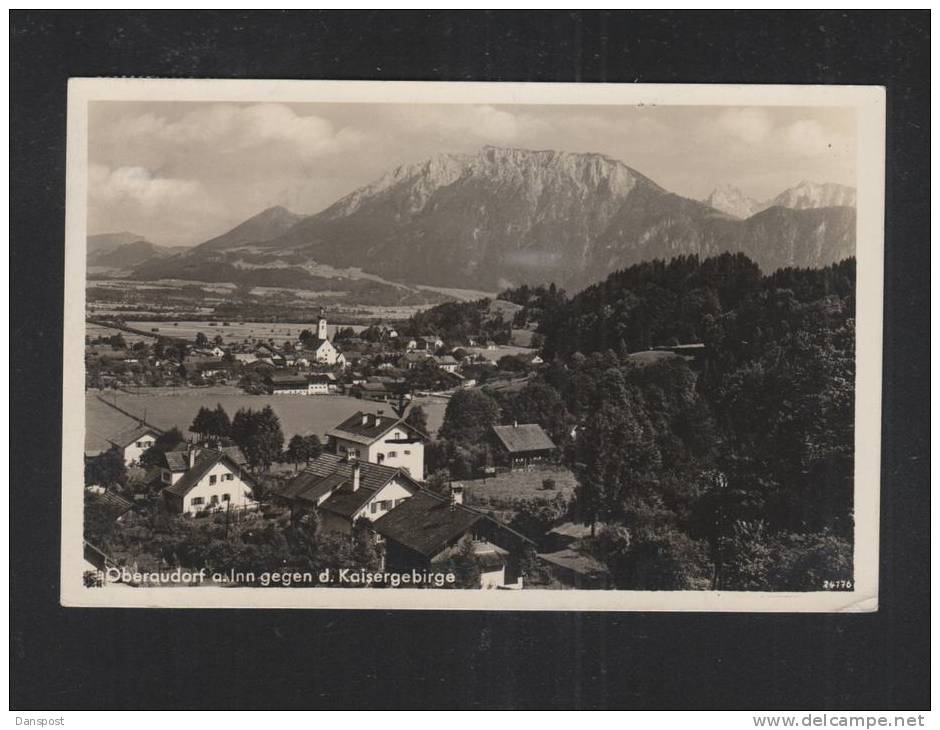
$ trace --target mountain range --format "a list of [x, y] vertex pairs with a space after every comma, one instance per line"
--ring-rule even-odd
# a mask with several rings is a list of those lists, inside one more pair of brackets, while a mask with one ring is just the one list
[[747, 218], [771, 207], [777, 206], [800, 210], [842, 206], [855, 208], [856, 204], [856, 192], [854, 188], [833, 183], [817, 183], [802, 181], [797, 185], [784, 191], [771, 200], [762, 202], [748, 196], [732, 185], [727, 184], [717, 187], [703, 202], [711, 207], [740, 219]]
[[88, 266], [122, 269], [134, 267], [154, 258], [170, 257], [190, 249], [186, 247], [169, 247], [156, 245], [146, 240], [144, 236], [128, 232], [120, 232], [87, 236], [86, 261]]
[[653, 258], [668, 259], [681, 254], [711, 255], [727, 251], [745, 253], [767, 272], [786, 266], [820, 267], [855, 254], [854, 190], [842, 186], [801, 184], [762, 206], [728, 187], [717, 190], [704, 202], [676, 195], [619, 161], [603, 155], [486, 147], [473, 154], [443, 154], [395, 169], [316, 214], [304, 217], [280, 207], [267, 209], [224, 234], [173, 256], [162, 251], [132, 266], [137, 279], [174, 278], [212, 280], [237, 275], [243, 281], [293, 280], [321, 271], [323, 264], [335, 270], [360, 269], [391, 281], [417, 285], [495, 290], [511, 284], [553, 281], [575, 291], [622, 267]]

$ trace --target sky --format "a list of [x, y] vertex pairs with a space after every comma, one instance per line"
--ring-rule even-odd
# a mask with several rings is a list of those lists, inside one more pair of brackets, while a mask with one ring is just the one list
[[281, 205], [297, 213], [313, 214], [400, 164], [416, 162], [439, 153], [473, 152], [485, 145], [602, 153], [620, 160], [672, 192], [701, 200], [718, 185], [731, 184], [757, 200], [766, 200], [804, 180], [855, 185], [855, 113], [853, 109], [785, 107], [446, 105], [323, 103], [95, 102], [89, 108], [89, 165], [88, 234], [130, 231], [162, 245], [195, 245], [229, 229], [267, 207]]

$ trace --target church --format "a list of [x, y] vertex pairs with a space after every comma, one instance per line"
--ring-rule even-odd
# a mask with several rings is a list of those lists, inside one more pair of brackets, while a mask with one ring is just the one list
[[328, 337], [328, 332], [327, 321], [325, 317], [321, 316], [318, 321], [317, 328], [317, 340], [307, 345], [309, 350], [313, 354], [313, 358], [317, 364], [325, 365], [345, 367], [346, 361], [344, 356], [333, 344]]

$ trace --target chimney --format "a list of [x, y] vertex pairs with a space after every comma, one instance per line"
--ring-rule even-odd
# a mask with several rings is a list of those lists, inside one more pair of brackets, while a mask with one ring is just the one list
[[515, 420], [514, 419], [513, 426], [514, 428], [518, 428], [518, 422]]
[[188, 468], [193, 468], [195, 461], [196, 453], [196, 449], [190, 443], [187, 450], [187, 456]]
[[352, 491], [357, 492], [360, 486], [361, 467], [359, 461], [356, 459], [352, 459]]
[[458, 482], [450, 484], [450, 507], [453, 511], [459, 505], [463, 505], [463, 492], [464, 488], [461, 482]]
[[376, 411], [376, 418], [378, 419], [382, 417], [385, 411], [380, 409]]

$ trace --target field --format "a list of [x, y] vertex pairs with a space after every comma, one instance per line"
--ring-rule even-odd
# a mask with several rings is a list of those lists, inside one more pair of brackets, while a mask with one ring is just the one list
[[[258, 396], [245, 394], [234, 388], [215, 387], [211, 388], [161, 388], [141, 389], [140, 394], [109, 391], [101, 396], [106, 400], [160, 428], [168, 429], [176, 425], [184, 434], [201, 406], [213, 408], [220, 403], [231, 417], [241, 407], [259, 409], [270, 404], [280, 419], [285, 441], [295, 434], [317, 434], [323, 439], [325, 432], [358, 410], [383, 409], [388, 413], [392, 413], [390, 405], [376, 404], [345, 396]], [[87, 392], [86, 397], [86, 451], [95, 452], [108, 448], [107, 438], [135, 425], [135, 421], [100, 401], [96, 392]], [[428, 415], [429, 429], [434, 434], [441, 425], [446, 401], [432, 398], [419, 399], [414, 402], [421, 404]]]
[[[102, 337], [110, 337], [120, 333], [127, 344], [132, 345], [140, 341], [151, 343], [155, 342], [152, 338], [134, 333], [127, 332], [116, 328], [107, 327], [96, 324], [86, 323], [86, 335], [88, 338], [95, 339]], [[149, 326], [145, 331], [149, 331]]]
[[[277, 323], [240, 321], [236, 322], [178, 321], [153, 322], [141, 321], [127, 321], [128, 326], [148, 332], [158, 329], [154, 334], [190, 340], [194, 339], [197, 333], [202, 332], [212, 341], [217, 335], [221, 335], [226, 344], [239, 343], [256, 339], [266, 341], [272, 338], [280, 347], [286, 339], [296, 339], [304, 328], [314, 332], [317, 326], [313, 323], [299, 323], [281, 322]], [[333, 338], [338, 327], [350, 327], [357, 333], [366, 327], [362, 325], [337, 325], [329, 324], [328, 329], [329, 336]]]
[[505, 355], [521, 355], [530, 354], [534, 352], [532, 348], [509, 345], [497, 345], [494, 349], [490, 349], [478, 347], [468, 347], [464, 348], [466, 352], [474, 356], [481, 355], [488, 360], [492, 362], [496, 362]]
[[[504, 473], [484, 479], [464, 480], [467, 503], [491, 514], [507, 523], [511, 522], [523, 505], [534, 507], [547, 507], [553, 504], [566, 503], [572, 499], [577, 482], [572, 472], [565, 467], [555, 466], [545, 466], [528, 471], [516, 471]], [[543, 481], [550, 478], [554, 480], [556, 488], [549, 490], [543, 489]]]

